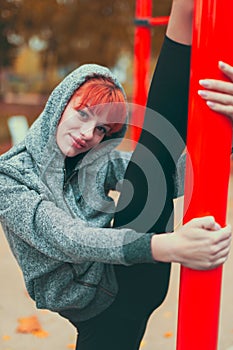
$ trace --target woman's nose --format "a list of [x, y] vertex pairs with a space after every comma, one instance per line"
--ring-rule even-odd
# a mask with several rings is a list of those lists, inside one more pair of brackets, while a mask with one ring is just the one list
[[94, 131], [95, 127], [94, 125], [86, 125], [81, 129], [81, 133], [82, 137], [86, 140], [89, 140], [93, 138]]

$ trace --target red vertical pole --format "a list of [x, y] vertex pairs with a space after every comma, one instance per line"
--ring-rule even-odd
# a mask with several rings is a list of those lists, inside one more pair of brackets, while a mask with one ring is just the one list
[[150, 56], [151, 46], [151, 30], [149, 24], [147, 20], [151, 17], [152, 13], [152, 0], [136, 0], [135, 21], [136, 26], [135, 33], [134, 60], [133, 98], [134, 108], [132, 118], [132, 127], [131, 125], [132, 139], [135, 141], [137, 141], [140, 135], [141, 130], [140, 126], [142, 126], [144, 116], [142, 112], [142, 108], [137, 110], [137, 105], [145, 106], [147, 98], [149, 75]]
[[[188, 133], [187, 147], [190, 157], [187, 166], [185, 186], [185, 212], [184, 223], [195, 217], [207, 215], [213, 215], [220, 225], [225, 226], [228, 188], [230, 168], [230, 159], [232, 132], [232, 127], [230, 121], [209, 109], [204, 101], [198, 96], [197, 91], [200, 87], [198, 81], [202, 78], [208, 78], [225, 79], [217, 67], [219, 59], [233, 64], [232, 36], [233, 0], [196, 0], [195, 8], [193, 42], [191, 62], [191, 72], [190, 91]], [[222, 268], [221, 267], [208, 271], [198, 271], [182, 267], [180, 289], [178, 319], [177, 350], [217, 350]], [[193, 187], [188, 179], [193, 170]]]

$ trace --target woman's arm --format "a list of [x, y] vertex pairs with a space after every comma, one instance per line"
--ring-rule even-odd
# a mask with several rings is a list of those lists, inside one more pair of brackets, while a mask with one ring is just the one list
[[[116, 230], [118, 229], [92, 227], [78, 217], [73, 218], [70, 214], [59, 208], [43, 194], [40, 194], [35, 190], [26, 186], [22, 177], [20, 181], [20, 174], [16, 180], [16, 171], [11, 172], [9, 167], [6, 175], [4, 173], [4, 165], [2, 170], [0, 165], [0, 208], [0, 220], [7, 235], [11, 235], [16, 242], [20, 240], [48, 257], [58, 261], [73, 263], [79, 263], [87, 261], [96, 261], [106, 263], [112, 263], [126, 265], [135, 262], [142, 262], [153, 261], [150, 250], [150, 239], [143, 234], [138, 233], [130, 229]], [[122, 247], [132, 241], [136, 241], [142, 240], [142, 248], [138, 253], [136, 259], [130, 255], [125, 256]]]
[[[186, 4], [184, 0], [175, 0], [173, 6], [167, 33], [170, 36], [165, 38], [151, 83], [148, 97], [144, 122], [140, 139], [127, 169], [125, 176], [126, 183], [123, 187], [119, 201], [118, 208], [126, 208], [121, 211], [117, 210], [114, 223], [115, 227], [133, 225], [133, 229], [148, 232], [172, 232], [173, 213], [174, 181], [176, 164], [185, 146], [187, 123], [188, 92], [189, 84], [190, 60], [190, 47], [188, 39], [182, 36], [184, 25], [178, 28], [177, 20], [187, 24], [190, 29], [189, 20], [184, 21], [183, 15], [190, 17], [190, 11], [185, 12], [182, 6], [176, 6], [177, 3]], [[131, 201], [127, 206], [129, 195], [129, 182], [135, 191]], [[147, 160], [150, 154], [153, 159], [153, 164]], [[177, 36], [176, 31], [181, 33]], [[185, 32], [189, 32], [188, 28]], [[144, 221], [145, 225], [141, 225]]]

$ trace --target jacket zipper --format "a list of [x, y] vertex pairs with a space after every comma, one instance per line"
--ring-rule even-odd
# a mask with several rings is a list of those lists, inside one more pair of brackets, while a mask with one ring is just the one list
[[[66, 168], [63, 168], [64, 180], [63, 186], [63, 190], [62, 193], [64, 202], [65, 202], [68, 209], [73, 219], [74, 217], [75, 219], [75, 216], [70, 207], [65, 197], [65, 196], [64, 192], [68, 183], [68, 181], [66, 181]], [[73, 173], [72, 176], [74, 175]]]
[[63, 190], [65, 190], [68, 184], [73, 177], [77, 172], [77, 170], [75, 170], [70, 174], [68, 178], [65, 177], [67, 177], [67, 173], [66, 168], [63, 168], [64, 178]]

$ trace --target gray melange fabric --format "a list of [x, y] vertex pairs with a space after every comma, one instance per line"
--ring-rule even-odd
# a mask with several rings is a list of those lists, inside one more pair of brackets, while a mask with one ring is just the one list
[[[90, 151], [77, 165], [73, 174], [65, 183], [64, 158], [55, 141], [55, 135], [58, 122], [70, 98], [78, 87], [93, 73], [112, 78], [119, 87], [120, 84], [107, 68], [91, 64], [82, 66], [73, 72], [56, 87], [49, 98], [44, 110], [29, 130], [25, 140], [0, 157], [0, 220], [12, 251], [22, 270], [28, 292], [36, 302], [37, 307], [59, 312], [71, 308], [77, 308], [77, 319], [84, 320], [97, 315], [113, 302], [118, 288], [112, 264], [148, 263], [153, 261], [150, 248], [151, 235], [138, 233], [130, 229], [109, 229], [115, 208], [113, 200], [107, 195], [123, 178], [130, 154], [119, 152], [115, 148], [125, 131], [125, 127], [119, 132], [104, 140], [94, 151]], [[138, 252], [135, 262], [135, 251], [131, 262], [132, 243], [129, 250], [124, 247], [133, 241]]]

